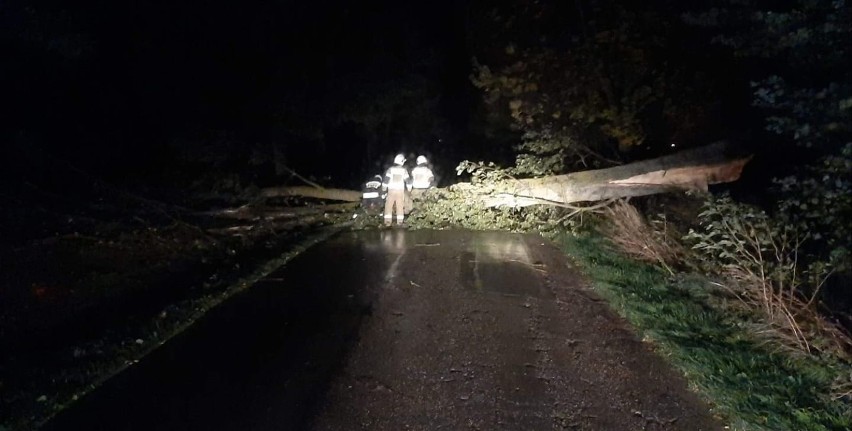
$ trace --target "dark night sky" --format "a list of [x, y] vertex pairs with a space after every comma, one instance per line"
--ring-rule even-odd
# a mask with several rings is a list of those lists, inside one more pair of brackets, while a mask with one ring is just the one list
[[[259, 1], [241, 2], [188, 2], [154, 1], [117, 2], [86, 0], [71, 3], [57, 0], [32, 1], [12, 0], [1, 11], [4, 43], [14, 59], [2, 69], [5, 91], [16, 103], [5, 132], [12, 134], [19, 147], [38, 145], [51, 153], [91, 169], [149, 167], [170, 156], [165, 145], [175, 137], [210, 129], [228, 130], [246, 142], [274, 140], [275, 117], [285, 105], [289, 111], [314, 112], [327, 117], [344, 101], [339, 92], [417, 76], [425, 80], [441, 94], [440, 113], [453, 129], [464, 129], [475, 96], [469, 82], [470, 56], [464, 43], [464, 2], [398, 2], [394, 1], [338, 2]], [[357, 139], [343, 132], [326, 140]], [[420, 150], [434, 144], [432, 137], [424, 136]]]
[[[510, 133], [484, 136], [482, 96], [470, 83], [471, 58], [504, 50], [504, 42], [492, 40], [487, 28], [475, 27], [492, 3], [478, 0], [415, 2], [385, 0], [300, 2], [291, 0], [238, 2], [201, 1], [7, 0], [0, 5], [0, 44], [11, 60], [0, 66], [5, 101], [13, 101], [0, 132], [14, 148], [11, 160], [38, 160], [44, 152], [111, 180], [132, 174], [140, 178], [171, 170], [182, 171], [181, 159], [211, 156], [207, 142], [225, 139], [232, 143], [218, 151], [233, 157], [226, 169], [258, 170], [248, 162], [253, 148], [280, 144], [287, 148], [287, 164], [299, 167], [301, 173], [331, 178], [334, 185], [352, 187], [381, 170], [397, 151], [432, 155], [439, 171], [449, 174], [462, 158], [508, 161]], [[546, 19], [518, 24], [520, 43], [538, 43], [542, 33], [556, 34], [548, 44], [593, 30], [591, 1], [555, 3]], [[372, 136], [347, 115], [366, 115], [371, 103], [382, 104], [404, 90], [413, 93], [382, 136]], [[678, 16], [673, 2], [657, 0], [654, 4]], [[10, 168], [29, 171], [27, 163]]]

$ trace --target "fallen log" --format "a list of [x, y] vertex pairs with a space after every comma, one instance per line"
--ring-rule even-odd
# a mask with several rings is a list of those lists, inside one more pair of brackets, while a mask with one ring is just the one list
[[269, 220], [285, 218], [297, 218], [306, 215], [334, 212], [346, 212], [354, 210], [358, 204], [351, 202], [339, 203], [319, 205], [313, 205], [293, 207], [271, 206], [248, 204], [235, 208], [219, 209], [197, 213], [198, 215], [203, 216], [227, 219], [246, 220], [259, 220], [257, 219]]
[[[468, 191], [474, 194], [481, 193], [481, 202], [487, 207], [521, 207], [533, 205], [564, 205], [581, 202], [600, 201], [616, 198], [639, 196], [675, 191], [694, 190], [706, 191], [709, 185], [736, 181], [751, 156], [737, 156], [731, 154], [725, 141], [687, 150], [661, 157], [603, 169], [577, 172], [561, 175], [505, 181], [494, 184], [489, 193], [478, 192], [478, 187], [469, 183], [460, 183], [450, 186], [450, 190]], [[261, 191], [262, 197], [278, 197], [295, 196], [351, 202], [361, 201], [361, 193], [353, 190], [319, 188], [304, 186], [267, 188]]]
[[564, 175], [506, 181], [497, 185], [494, 192], [483, 196], [483, 204], [488, 207], [499, 207], [503, 206], [518, 207], [542, 204], [558, 205], [646, 195], [676, 191], [695, 190], [706, 191], [709, 185], [736, 181], [751, 156], [731, 156], [726, 143], [719, 142], [710, 145], [684, 151], [654, 159], [646, 160], [604, 169], [577, 172]]
[[289, 187], [277, 187], [265, 188], [261, 190], [261, 196], [266, 198], [275, 197], [301, 197], [323, 199], [350, 202], [359, 202], [361, 199], [361, 192], [352, 190], [328, 188], [321, 188], [306, 186], [291, 186]]

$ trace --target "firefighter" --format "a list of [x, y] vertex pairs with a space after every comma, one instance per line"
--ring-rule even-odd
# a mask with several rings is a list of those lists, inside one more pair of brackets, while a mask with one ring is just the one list
[[411, 173], [413, 178], [412, 188], [412, 197], [418, 197], [427, 189], [434, 187], [435, 178], [433, 172], [427, 165], [428, 161], [426, 157], [421, 155], [416, 158], [417, 167], [413, 168]]
[[384, 224], [388, 226], [392, 225], [393, 220], [394, 210], [396, 211], [396, 224], [402, 225], [404, 218], [404, 204], [406, 196], [406, 192], [411, 190], [411, 180], [408, 170], [403, 166], [406, 160], [403, 154], [398, 154], [394, 159], [394, 165], [389, 168], [386, 172], [384, 181], [382, 185], [383, 190], [387, 192], [385, 203], [384, 220]]
[[381, 189], [383, 184], [381, 175], [375, 175], [371, 180], [365, 183], [362, 193], [362, 206], [367, 213], [372, 214], [378, 214], [381, 210], [383, 203], [383, 201]]

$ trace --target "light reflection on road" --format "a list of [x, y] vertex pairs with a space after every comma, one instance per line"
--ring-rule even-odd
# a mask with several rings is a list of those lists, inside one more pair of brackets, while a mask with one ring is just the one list
[[405, 255], [406, 247], [406, 231], [399, 229], [390, 229], [380, 231], [380, 237], [382, 246], [387, 255], [393, 259], [384, 277], [385, 283], [390, 283], [396, 276], [400, 262]]
[[483, 240], [476, 242], [477, 260], [481, 261], [502, 262], [518, 262], [530, 264], [529, 250], [520, 237], [514, 236], [508, 236], [505, 234], [485, 233]]
[[393, 254], [404, 254], [406, 246], [406, 231], [399, 229], [388, 229], [380, 231], [380, 241], [385, 252]]
[[[461, 246], [444, 244], [443, 247], [454, 247], [458, 249], [457, 259], [460, 283], [467, 289], [483, 293], [493, 293], [516, 296], [541, 297], [546, 290], [541, 277], [542, 270], [536, 266], [523, 236], [508, 234], [501, 232], [479, 232]], [[419, 247], [441, 247], [434, 231], [408, 231], [401, 229], [385, 229], [374, 233], [377, 237], [376, 245], [386, 255], [387, 269], [384, 276], [385, 283], [390, 286], [397, 277], [408, 256], [422, 256], [412, 251]]]

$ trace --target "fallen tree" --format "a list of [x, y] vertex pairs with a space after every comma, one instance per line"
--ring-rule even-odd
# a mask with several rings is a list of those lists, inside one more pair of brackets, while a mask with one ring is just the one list
[[[472, 183], [459, 183], [449, 187], [449, 191], [468, 191], [481, 197], [481, 203], [487, 207], [523, 207], [533, 205], [563, 205], [580, 202], [587, 202], [686, 190], [707, 190], [708, 185], [737, 181], [750, 156], [732, 156], [725, 141], [706, 146], [687, 150], [661, 157], [598, 170], [584, 171], [561, 175], [524, 179], [506, 179], [492, 184], [486, 190]], [[261, 191], [262, 197], [302, 197], [352, 202], [362, 199], [359, 191], [305, 186], [267, 188]]]
[[315, 186], [287, 186], [283, 187], [274, 187], [262, 189], [260, 195], [265, 198], [278, 197], [301, 197], [322, 199], [349, 202], [357, 202], [361, 200], [361, 192], [352, 190], [330, 188], [326, 188]]
[[[680, 152], [658, 158], [602, 169], [546, 177], [504, 181], [496, 184], [494, 190], [482, 198], [485, 207], [519, 207], [542, 204], [555, 205], [605, 200], [617, 198], [648, 195], [673, 191], [698, 190], [706, 191], [709, 185], [736, 181], [740, 176], [743, 168], [752, 156], [730, 156], [725, 142], [720, 142], [710, 145]], [[461, 184], [451, 187], [467, 187]]]
[[353, 210], [357, 207], [356, 203], [348, 202], [350, 203], [339, 203], [319, 205], [296, 206], [292, 207], [270, 206], [247, 204], [240, 207], [220, 209], [196, 213], [200, 216], [212, 217], [224, 219], [245, 220], [250, 221], [255, 220], [266, 220], [297, 219], [303, 216], [339, 212], [345, 212]]

